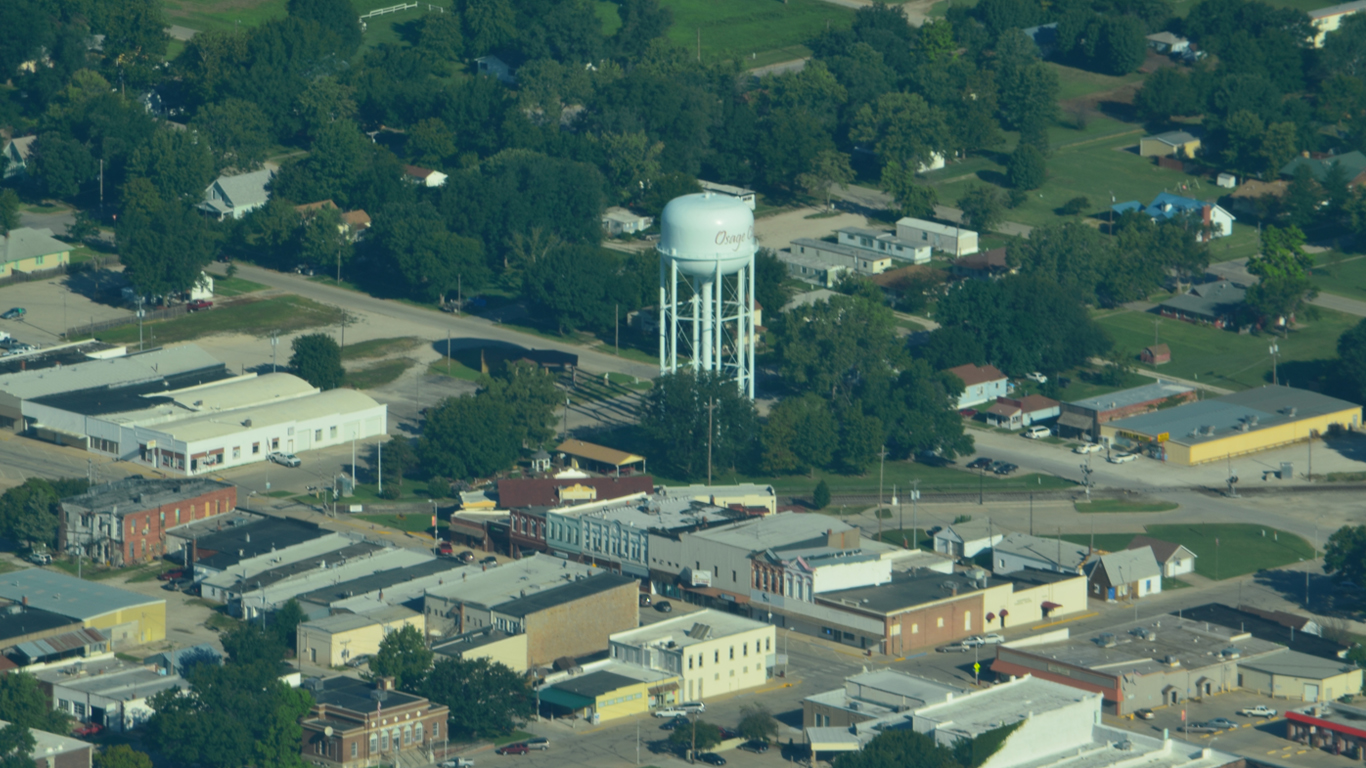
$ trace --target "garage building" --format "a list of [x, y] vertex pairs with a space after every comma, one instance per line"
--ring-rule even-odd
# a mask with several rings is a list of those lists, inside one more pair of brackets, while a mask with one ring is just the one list
[[1361, 424], [1362, 406], [1314, 392], [1283, 386], [1265, 386], [1111, 422], [1101, 426], [1102, 441], [1121, 448], [1140, 448], [1151, 457], [1181, 465], [1193, 465], [1257, 452], [1306, 440], [1312, 435], [1325, 433], [1331, 426], [1355, 427]]
[[1239, 684], [1242, 689], [1255, 691], [1263, 695], [1303, 702], [1332, 701], [1346, 694], [1360, 694], [1363, 682], [1363, 671], [1352, 662], [1327, 659], [1286, 649], [1280, 653], [1244, 662], [1239, 665]]

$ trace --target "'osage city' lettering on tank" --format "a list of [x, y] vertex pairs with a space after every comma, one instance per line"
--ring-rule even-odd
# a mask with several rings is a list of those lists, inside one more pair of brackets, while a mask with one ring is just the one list
[[738, 234], [731, 234], [724, 230], [718, 231], [715, 241], [718, 246], [724, 246], [729, 245], [733, 251], [738, 251], [742, 245], [753, 240], [753, 227], [749, 227], [744, 233]]

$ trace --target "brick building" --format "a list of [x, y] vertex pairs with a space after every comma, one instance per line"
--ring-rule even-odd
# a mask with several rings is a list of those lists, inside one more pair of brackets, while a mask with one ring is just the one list
[[[404, 764], [398, 753], [421, 752], [429, 754], [446, 740], [447, 707], [433, 704], [428, 699], [394, 690], [393, 678], [381, 678], [374, 684], [350, 677], [339, 676], [330, 678], [310, 678], [302, 684], [313, 696], [315, 704], [301, 724], [303, 729], [301, 752], [305, 761], [317, 765], [355, 767], [388, 764]], [[430, 764], [429, 758], [419, 764]]]
[[62, 510], [59, 525], [59, 546], [63, 551], [77, 552], [97, 560], [120, 566], [159, 557], [166, 553], [166, 529], [232, 511], [237, 499], [235, 485], [204, 478], [154, 479], [130, 477], [123, 480], [94, 486], [84, 493], [61, 500]]
[[639, 583], [636, 579], [612, 573], [600, 573], [495, 606], [490, 610], [494, 628], [509, 634], [525, 634], [527, 638], [527, 664], [533, 667], [552, 663], [556, 658], [584, 656], [607, 649], [609, 634], [639, 627]]
[[[30, 757], [37, 768], [92, 768], [94, 744], [62, 735], [30, 728], [30, 732], [35, 742]], [[0, 729], [9, 726], [8, 722], [0, 720]]]
[[1060, 435], [1064, 437], [1083, 436], [1097, 442], [1100, 436], [1100, 426], [1111, 421], [1155, 411], [1168, 406], [1191, 402], [1197, 399], [1197, 393], [1193, 387], [1160, 380], [1155, 383], [1072, 402], [1062, 402], [1058, 426]]

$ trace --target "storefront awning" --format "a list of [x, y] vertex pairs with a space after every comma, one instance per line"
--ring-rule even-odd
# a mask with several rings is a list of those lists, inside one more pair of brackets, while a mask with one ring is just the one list
[[1058, 603], [1049, 601], [1044, 601], [1041, 605], [1042, 608], [1046, 610], [1053, 610], [1062, 607], [1062, 605]]
[[1094, 425], [1094, 421], [1080, 414], [1069, 412], [1065, 412], [1060, 415], [1058, 422], [1059, 425], [1078, 429], [1087, 430], [1091, 429]]
[[858, 751], [861, 747], [858, 737], [847, 727], [808, 727], [806, 731], [807, 739], [812, 752]]
[[718, 599], [741, 604], [748, 604], [750, 601], [749, 596], [737, 595], [713, 587], [682, 585], [679, 585], [682, 590]]
[[564, 707], [574, 711], [592, 707], [595, 703], [594, 699], [558, 689], [551, 686], [541, 688], [539, 695], [540, 701]]
[[648, 689], [651, 696], [652, 695], [657, 695], [672, 691], [676, 691], [680, 689], [680, 684], [676, 681], [669, 681], [659, 685], [652, 686]]

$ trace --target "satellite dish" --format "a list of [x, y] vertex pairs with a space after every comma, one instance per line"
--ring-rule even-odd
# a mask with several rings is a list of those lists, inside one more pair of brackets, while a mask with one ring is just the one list
[[324, 735], [327, 737], [332, 737], [334, 732], [333, 727], [327, 725], [324, 729]]

